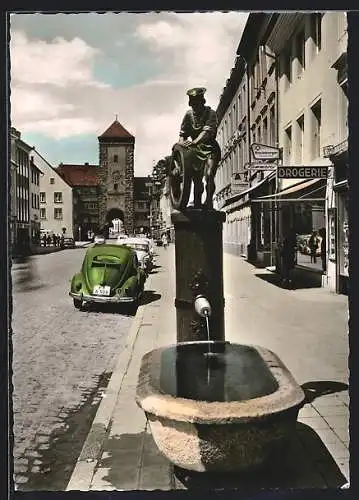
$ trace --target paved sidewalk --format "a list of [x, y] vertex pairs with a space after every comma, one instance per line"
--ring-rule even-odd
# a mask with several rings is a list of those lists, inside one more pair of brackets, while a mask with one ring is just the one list
[[136, 490], [238, 487], [256, 489], [268, 487], [291, 488], [311, 488], [342, 487], [349, 479], [349, 437], [348, 433], [349, 407], [348, 391], [343, 389], [348, 380], [347, 298], [321, 289], [284, 290], [273, 284], [273, 275], [270, 271], [255, 268], [239, 257], [224, 254], [226, 341], [261, 345], [275, 352], [312, 397], [300, 412], [297, 432], [290, 444], [290, 460], [278, 456], [278, 461], [263, 473], [216, 477], [203, 474], [191, 474], [174, 468], [159, 452], [153, 440], [143, 412], [135, 403], [136, 384], [142, 356], [154, 348], [175, 343], [176, 335], [174, 249], [172, 244], [168, 249], [158, 248], [157, 268], [147, 281], [146, 289], [153, 292], [145, 305], [140, 306], [128, 336], [127, 346], [120, 355], [108, 387], [69, 483], [67, 490]]

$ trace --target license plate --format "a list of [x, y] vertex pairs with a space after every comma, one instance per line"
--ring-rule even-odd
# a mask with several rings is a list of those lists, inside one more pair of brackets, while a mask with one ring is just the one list
[[105, 296], [109, 296], [110, 294], [110, 286], [96, 286], [93, 291], [93, 295]]

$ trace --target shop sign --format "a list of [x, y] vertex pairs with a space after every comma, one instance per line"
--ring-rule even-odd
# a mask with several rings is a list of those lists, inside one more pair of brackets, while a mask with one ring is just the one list
[[334, 208], [330, 208], [332, 209], [328, 209], [328, 228], [329, 232], [328, 237], [328, 256], [329, 260], [333, 261], [334, 263], [336, 260], [336, 228], [337, 220], [336, 209]]
[[323, 149], [323, 156], [327, 158], [336, 155], [338, 155], [348, 150], [348, 141], [347, 139], [336, 145], [332, 145], [326, 146]]
[[275, 160], [280, 158], [280, 152], [279, 148], [276, 148], [268, 145], [262, 144], [255, 143], [251, 144], [251, 150], [254, 158], [258, 160]]
[[324, 178], [328, 178], [328, 166], [280, 166], [277, 172], [278, 178], [308, 179]]

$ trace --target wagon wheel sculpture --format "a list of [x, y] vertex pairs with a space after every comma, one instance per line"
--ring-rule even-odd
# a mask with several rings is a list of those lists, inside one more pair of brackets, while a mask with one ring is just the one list
[[179, 144], [177, 144], [173, 147], [169, 170], [170, 188], [170, 197], [173, 208], [180, 210], [184, 209], [187, 207], [190, 195], [192, 178], [192, 153]]

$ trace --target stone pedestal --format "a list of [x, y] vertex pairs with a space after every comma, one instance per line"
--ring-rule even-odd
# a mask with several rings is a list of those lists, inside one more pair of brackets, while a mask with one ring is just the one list
[[224, 329], [223, 263], [223, 252], [222, 227], [225, 220], [225, 213], [214, 210], [186, 209], [185, 211], [172, 213], [172, 220], [175, 230], [176, 291], [176, 298], [175, 303], [177, 315], [177, 342], [207, 340], [206, 321], [195, 312], [193, 303], [195, 295], [202, 294], [209, 300], [212, 310], [210, 321], [210, 340], [224, 340], [225, 336]]

